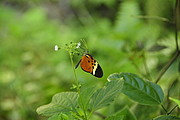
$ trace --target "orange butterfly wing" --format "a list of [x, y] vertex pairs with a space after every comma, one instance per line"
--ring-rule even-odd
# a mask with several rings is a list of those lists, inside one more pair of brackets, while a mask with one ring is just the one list
[[87, 72], [92, 73], [93, 70], [93, 66], [92, 66], [94, 63], [94, 59], [92, 58], [88, 55], [84, 55], [81, 60], [80, 65], [83, 70]]
[[103, 72], [102, 69], [95, 59], [89, 54], [86, 54], [86, 56], [85, 54], [76, 66], [76, 68], [77, 68], [79, 64], [80, 64], [80, 65], [83, 71], [84, 70], [86, 72], [90, 73], [96, 77], [101, 78], [103, 76]]

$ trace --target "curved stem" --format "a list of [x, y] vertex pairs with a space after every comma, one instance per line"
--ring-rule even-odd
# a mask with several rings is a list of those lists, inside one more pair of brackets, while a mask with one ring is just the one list
[[163, 67], [158, 76], [155, 82], [156, 83], [158, 83], [161, 78], [171, 65], [179, 56], [180, 55], [180, 51], [177, 51], [173, 57], [174, 58], [171, 58], [167, 64]]
[[178, 17], [179, 14], [178, 9], [178, 5], [180, 5], [180, 1], [178, 0], [176, 0], [175, 11], [175, 25], [174, 23], [175, 27], [175, 36], [176, 50], [176, 54], [174, 55], [172, 59], [170, 59], [170, 61], [163, 67], [158, 76], [155, 82], [156, 83], [158, 83], [161, 78], [163, 75], [171, 65], [178, 57], [180, 54], [180, 52], [178, 42], [178, 27], [180, 27], [176, 24], [179, 22], [179, 15]]

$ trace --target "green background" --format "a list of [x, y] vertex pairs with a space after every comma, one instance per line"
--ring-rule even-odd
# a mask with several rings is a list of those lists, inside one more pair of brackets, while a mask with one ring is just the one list
[[[68, 52], [61, 49], [57, 52], [54, 51], [54, 45], [63, 46], [72, 42], [78, 43], [82, 38], [86, 41], [90, 53], [98, 62], [101, 66], [104, 72], [103, 78], [98, 79], [91, 75], [82, 71], [80, 67], [76, 70], [77, 77], [82, 85], [89, 85], [102, 86], [107, 81], [107, 77], [112, 73], [127, 72], [138, 74], [151, 81], [155, 81], [159, 72], [162, 68], [174, 54], [176, 49], [174, 27], [172, 23], [174, 19], [175, 0], [103, 0], [34, 0], [30, 1], [26, 0], [1, 0], [0, 3], [0, 120], [43, 120], [47, 118], [37, 115], [36, 108], [51, 101], [51, 97], [58, 92], [71, 91], [70, 88], [74, 82], [74, 76]], [[138, 120], [151, 119], [161, 114], [164, 112], [160, 106], [155, 106], [151, 107], [138, 104], [121, 94], [114, 103], [107, 108], [102, 109], [98, 112], [108, 115], [112, 114], [126, 106], [134, 113]], [[158, 83], [163, 89], [166, 96], [164, 104], [169, 111], [175, 104], [167, 99], [167, 95], [178, 99], [180, 93], [180, 89], [178, 88], [180, 76], [178, 70], [179, 61], [177, 59], [171, 66]], [[75, 65], [82, 57], [78, 55], [73, 57]], [[95, 114], [93, 119], [100, 120]], [[174, 113], [178, 112], [175, 109]]]

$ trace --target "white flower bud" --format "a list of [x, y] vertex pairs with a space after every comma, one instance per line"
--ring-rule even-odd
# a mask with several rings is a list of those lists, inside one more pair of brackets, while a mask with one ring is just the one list
[[60, 50], [59, 49], [58, 45], [55, 45], [54, 50], [56, 51]]

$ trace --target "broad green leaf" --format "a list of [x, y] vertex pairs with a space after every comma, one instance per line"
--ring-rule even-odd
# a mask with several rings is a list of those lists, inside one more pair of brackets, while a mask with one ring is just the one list
[[72, 114], [71, 112], [65, 112], [67, 113], [55, 114], [52, 116], [47, 119], [49, 120], [75, 120], [75, 119]]
[[107, 118], [106, 120], [136, 120], [135, 116], [131, 113], [127, 107], [125, 108], [119, 112], [114, 115]]
[[159, 113], [159, 112], [161, 109], [161, 107], [157, 106], [153, 105], [155, 106], [144, 105], [140, 104], [133, 104], [133, 107], [131, 107], [131, 110], [134, 112], [132, 113], [136, 115], [138, 120], [153, 120], [150, 118], [153, 118], [155, 113]]
[[93, 111], [101, 108], [110, 104], [121, 91], [123, 86], [123, 81], [121, 80], [117, 80], [115, 81], [111, 81], [107, 83], [104, 87], [98, 90], [92, 95], [90, 103], [90, 109]]
[[[48, 118], [48, 120], [59, 120], [59, 114], [56, 114]], [[61, 120], [61, 119], [60, 118], [60, 120]]]
[[50, 116], [56, 114], [60, 114], [62, 112], [71, 111], [75, 111], [75, 107], [77, 106], [78, 94], [79, 93], [73, 92], [63, 92], [61, 93], [55, 94], [52, 99], [51, 103], [49, 103], [49, 104], [38, 107], [36, 111], [37, 111], [38, 114], [47, 115], [45, 116]]
[[78, 101], [80, 108], [81, 108], [86, 111], [88, 109], [89, 105], [90, 99], [94, 93], [95, 92], [95, 88], [93, 87], [88, 87], [83, 89], [81, 88], [79, 96]]
[[153, 119], [154, 120], [180, 120], [180, 118], [176, 116], [168, 115], [167, 116], [165, 115], [161, 116], [159, 116]]
[[124, 116], [122, 115], [116, 115], [114, 116], [110, 116], [104, 120], [124, 120]]
[[179, 109], [180, 107], [180, 100], [173, 98], [170, 97], [170, 100], [174, 101], [177, 105], [178, 103]]
[[48, 120], [69, 120], [69, 117], [65, 114], [56, 114], [48, 118]]
[[109, 76], [108, 79], [116, 80], [117, 79], [123, 78], [124, 80], [124, 84], [122, 92], [128, 96], [130, 98], [135, 101], [136, 101], [141, 104], [153, 105], [157, 105], [161, 103], [162, 103], [164, 96], [162, 89], [159, 85], [156, 84], [149, 81], [146, 81], [141, 78], [138, 76], [134, 74], [130, 73], [116, 73]]

